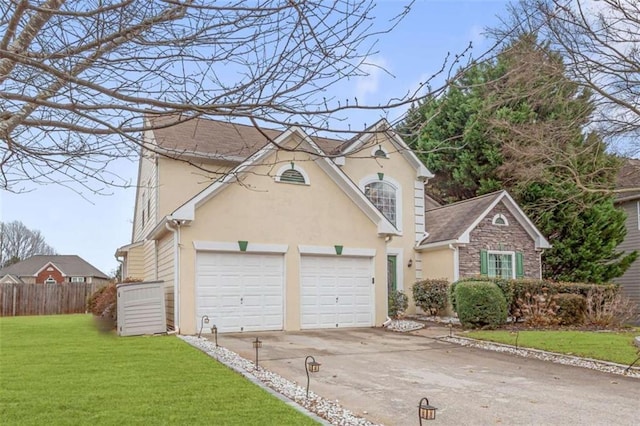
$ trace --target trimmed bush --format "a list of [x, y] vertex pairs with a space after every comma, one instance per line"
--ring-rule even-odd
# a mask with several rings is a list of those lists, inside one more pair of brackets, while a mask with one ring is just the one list
[[433, 315], [444, 312], [447, 307], [447, 295], [449, 288], [449, 282], [445, 279], [427, 279], [414, 283], [412, 291], [413, 295], [413, 299], [416, 305], [422, 309], [425, 313]]
[[587, 307], [586, 297], [578, 294], [568, 293], [562, 293], [553, 296], [553, 300], [558, 307], [557, 314], [557, 318], [560, 325], [579, 325], [583, 324]]
[[495, 283], [478, 281], [476, 282], [458, 282], [455, 288], [455, 296], [458, 316], [462, 325], [469, 328], [495, 328], [505, 323], [507, 318], [507, 305], [506, 300], [501, 290]]
[[395, 290], [389, 294], [388, 299], [388, 314], [391, 318], [396, 319], [402, 316], [408, 307], [408, 299], [406, 295], [401, 291]]

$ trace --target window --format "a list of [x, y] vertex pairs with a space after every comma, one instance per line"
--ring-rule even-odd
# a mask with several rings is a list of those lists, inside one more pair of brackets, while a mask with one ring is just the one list
[[364, 186], [364, 192], [367, 197], [382, 213], [392, 224], [396, 225], [397, 212], [396, 203], [396, 189], [389, 183], [382, 181], [374, 181]]
[[46, 284], [57, 284], [57, 282], [51, 275], [43, 282]]
[[292, 161], [289, 165], [284, 166], [278, 170], [275, 180], [278, 182], [289, 183], [307, 185], [310, 183], [309, 178], [305, 171], [300, 167], [295, 164]]
[[494, 278], [496, 277], [505, 279], [520, 278], [524, 277], [524, 272], [523, 253], [519, 252], [503, 251], [481, 251], [480, 266], [482, 276], [483, 275]]
[[85, 277], [71, 277], [70, 280], [70, 282], [75, 283], [84, 283], [85, 281]]
[[145, 212], [146, 196], [146, 192], [143, 192], [142, 197], [142, 221], [141, 219], [142, 227], [146, 226], [145, 225]]
[[637, 204], [637, 212], [638, 226], [638, 230], [640, 230], [640, 201], [638, 201]]
[[497, 214], [493, 217], [492, 224], [502, 226], [509, 226], [507, 218], [503, 215], [501, 214]]
[[380, 144], [372, 149], [371, 154], [372, 157], [385, 159], [388, 158], [388, 153]]

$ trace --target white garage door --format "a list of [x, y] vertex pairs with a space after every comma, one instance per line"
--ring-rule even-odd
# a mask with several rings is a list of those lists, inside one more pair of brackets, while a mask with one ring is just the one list
[[210, 322], [206, 329], [215, 324], [220, 332], [258, 331], [265, 330], [283, 330], [283, 318], [284, 256], [280, 254], [276, 255], [264, 254], [238, 253], [198, 252], [196, 263], [196, 317], [198, 331], [203, 314], [209, 316]]
[[371, 326], [374, 322], [374, 286], [372, 282], [372, 258], [360, 257], [343, 257], [301, 256], [301, 328], [307, 329], [314, 328], [359, 327]]

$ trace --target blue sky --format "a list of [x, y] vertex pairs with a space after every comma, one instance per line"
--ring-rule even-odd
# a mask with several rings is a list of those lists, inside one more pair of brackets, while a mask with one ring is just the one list
[[[377, 46], [379, 51], [372, 59], [373, 63], [383, 66], [391, 75], [373, 69], [371, 77], [334, 88], [336, 94], [343, 94], [346, 89], [350, 97], [357, 96], [361, 103], [376, 104], [402, 95], [439, 69], [448, 52], [454, 53], [463, 51], [469, 42], [473, 42], [475, 54], [479, 54], [490, 45], [482, 36], [483, 28], [498, 23], [497, 15], [505, 15], [507, 2], [502, 0], [417, 0], [410, 13], [392, 33], [381, 35]], [[135, 189], [112, 188], [109, 195], [96, 195], [78, 188], [74, 190], [57, 185], [35, 186], [31, 192], [16, 194], [0, 192], [0, 217], [2, 221], [21, 220], [28, 228], [40, 230], [48, 243], [61, 254], [77, 254], [107, 274], [116, 269], [117, 263], [113, 255], [117, 247], [131, 242], [131, 234]], [[112, 164], [110, 170], [135, 184], [137, 169], [137, 159], [122, 159]], [[407, 2], [391, 0], [378, 2], [376, 13], [377, 19], [391, 19]], [[360, 112], [348, 117], [353, 129], [359, 129], [378, 120], [380, 113]], [[394, 120], [401, 112], [397, 111], [388, 117]]]

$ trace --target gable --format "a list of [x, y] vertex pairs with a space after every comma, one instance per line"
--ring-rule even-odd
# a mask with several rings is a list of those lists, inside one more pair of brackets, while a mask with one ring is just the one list
[[[196, 209], [203, 205], [235, 184], [254, 189], [243, 181], [250, 175], [265, 176], [273, 180], [273, 173], [279, 169], [283, 163], [294, 161], [302, 161], [317, 167], [333, 181], [334, 185], [344, 192], [347, 196], [365, 215], [369, 220], [376, 224], [379, 234], [386, 235], [394, 235], [398, 233], [394, 227], [357, 187], [332, 161], [325, 157], [315, 143], [298, 128], [294, 127], [280, 135], [275, 142], [287, 149], [281, 150], [271, 143], [232, 170], [223, 178], [217, 181], [177, 209], [171, 215], [172, 219], [183, 221], [194, 221]], [[295, 147], [295, 151], [289, 150]]]

